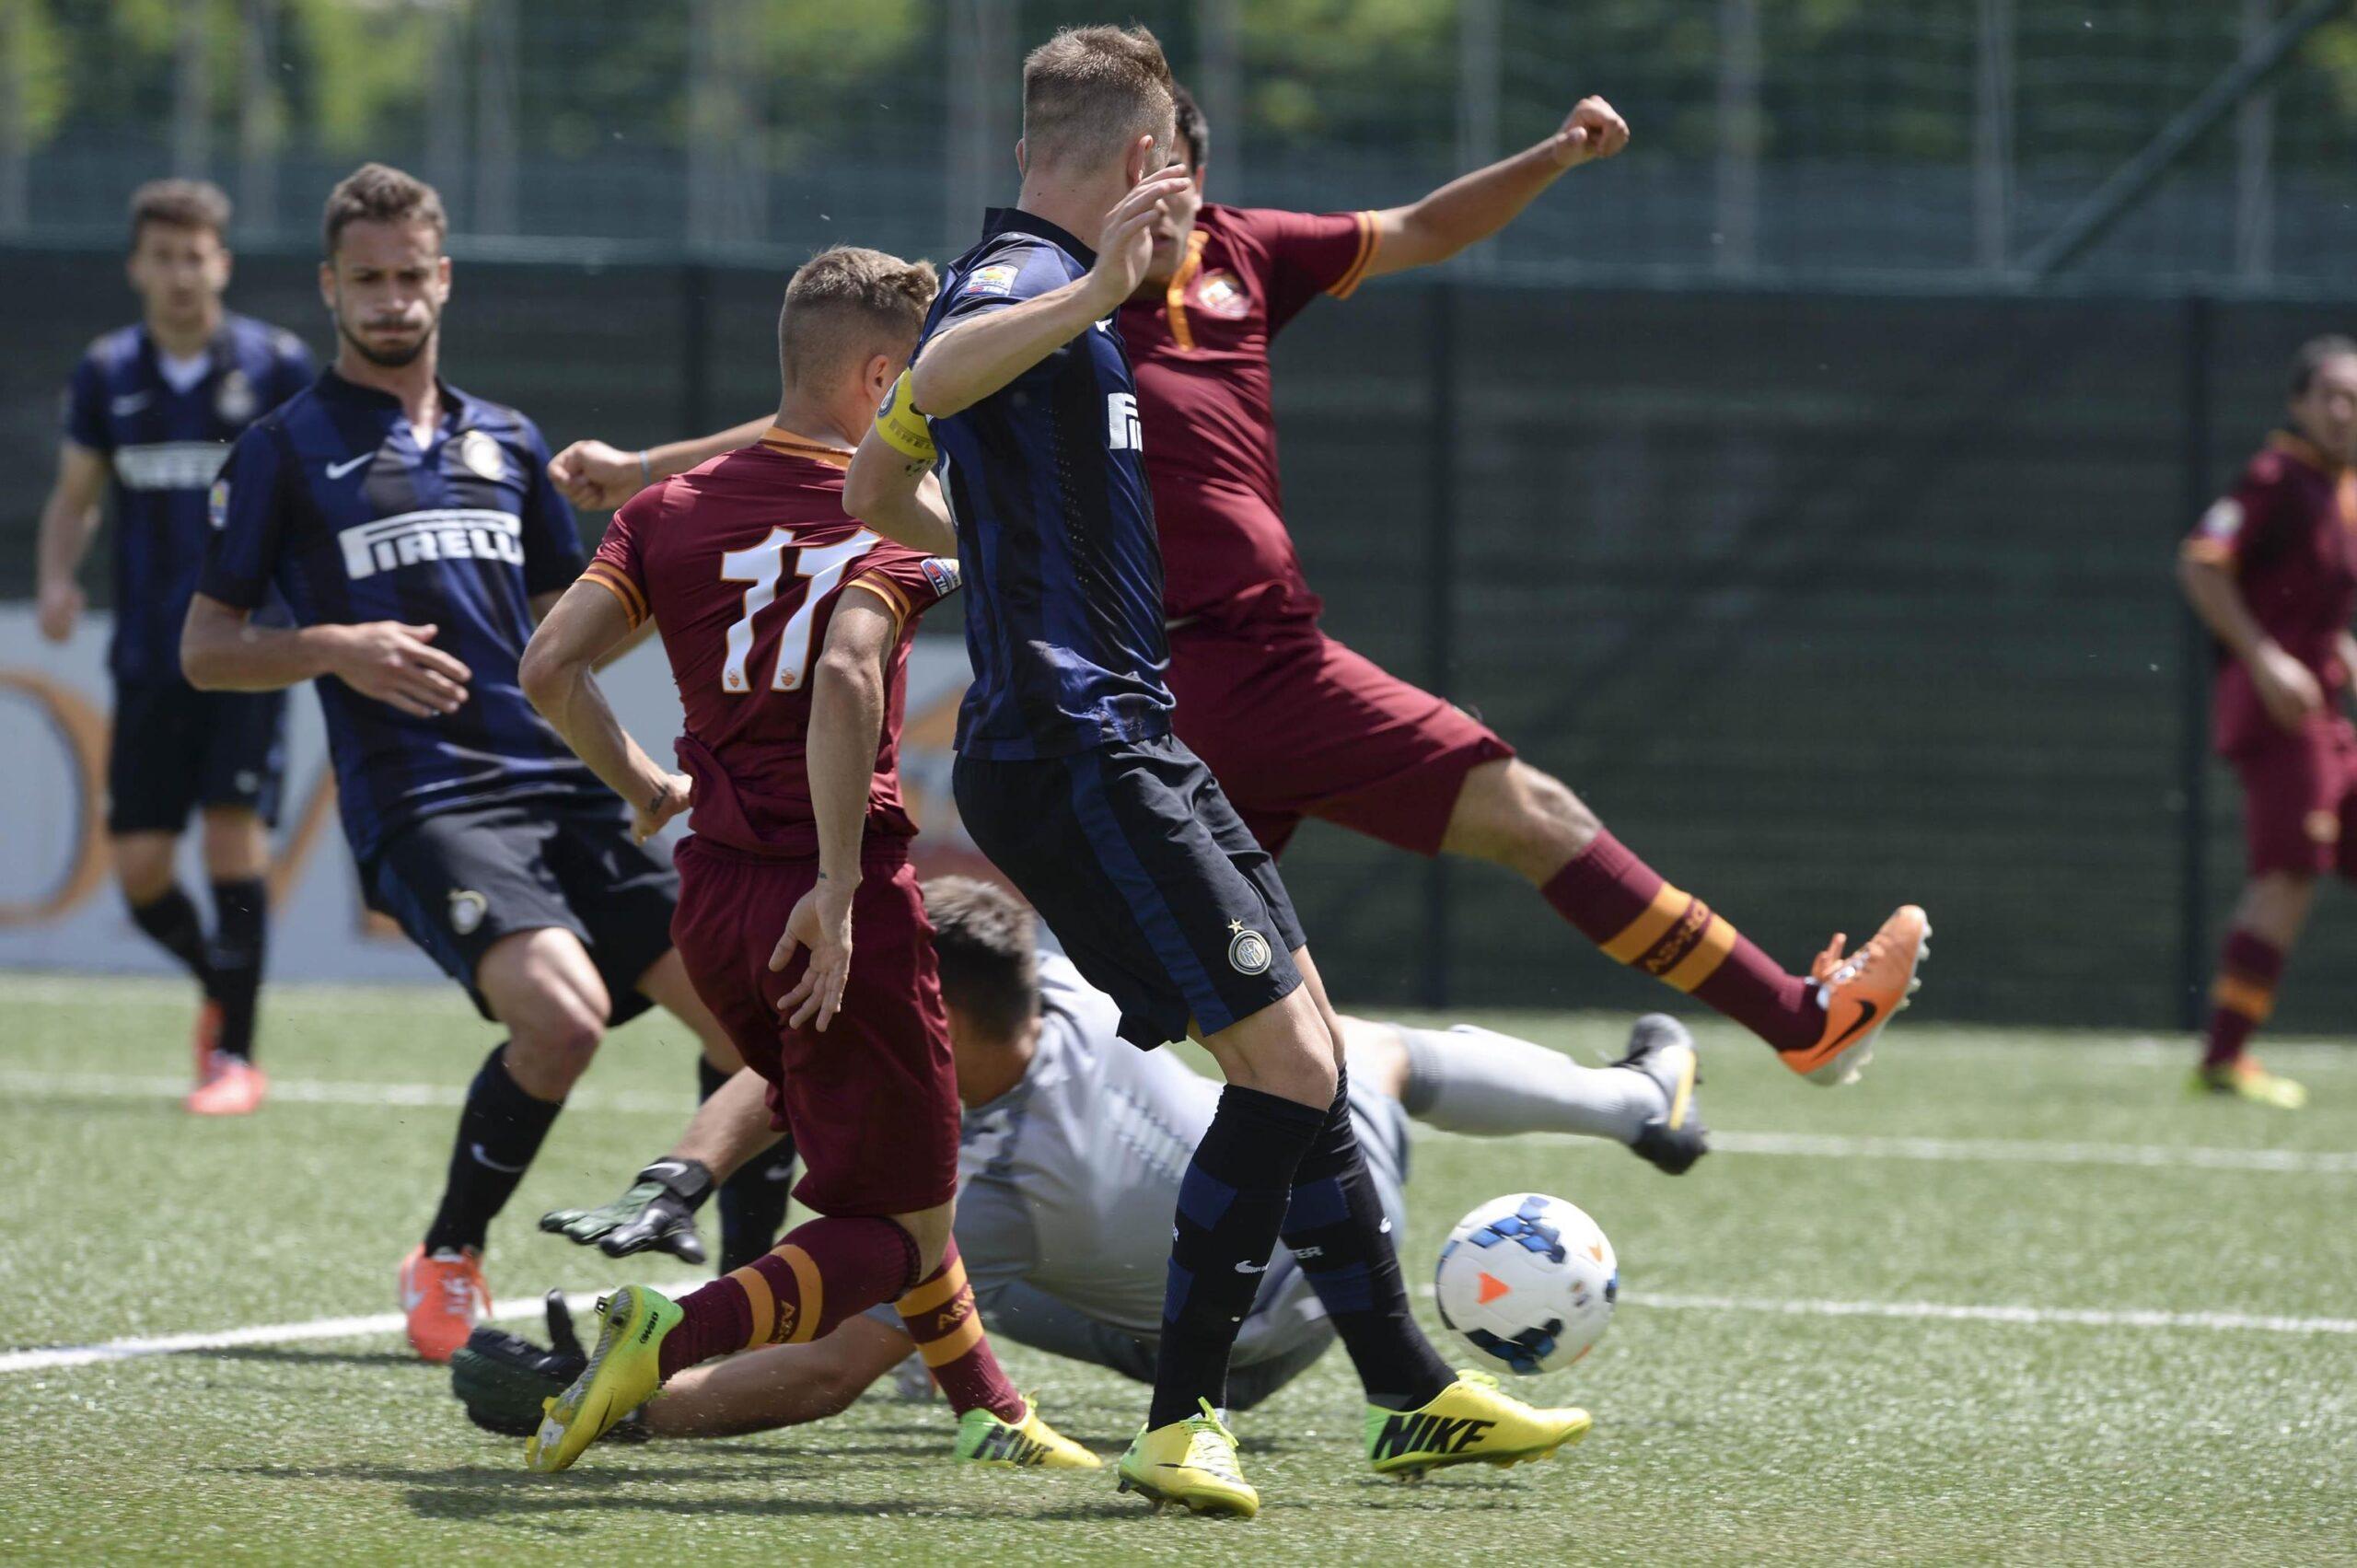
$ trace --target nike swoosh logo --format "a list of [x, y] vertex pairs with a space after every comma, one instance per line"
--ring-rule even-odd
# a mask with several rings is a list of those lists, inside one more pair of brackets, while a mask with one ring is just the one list
[[1257, 1274], [1265, 1272], [1267, 1264], [1254, 1265], [1246, 1261], [1238, 1261], [1234, 1267], [1236, 1272], [1241, 1274]]
[[152, 394], [144, 392], [116, 397], [110, 401], [110, 411], [117, 416], [127, 416], [142, 410], [152, 401]]
[[520, 1174], [528, 1167], [528, 1164], [505, 1165], [493, 1160], [486, 1154], [482, 1144], [476, 1143], [470, 1146], [471, 1156], [478, 1163], [490, 1169], [505, 1174]]
[[373, 460], [377, 454], [370, 452], [340, 464], [332, 463], [326, 465], [325, 471], [327, 478], [332, 481], [341, 479], [361, 466]]
[[646, 1167], [646, 1174], [658, 1176], [658, 1179], [683, 1174], [686, 1167], [682, 1163], [665, 1161], [656, 1163]]
[[1860, 1014], [1852, 1026], [1835, 1040], [1836, 1046], [1845, 1042], [1865, 1027], [1877, 1016], [1879, 1010], [1876, 1005], [1870, 1001], [1860, 1000]]

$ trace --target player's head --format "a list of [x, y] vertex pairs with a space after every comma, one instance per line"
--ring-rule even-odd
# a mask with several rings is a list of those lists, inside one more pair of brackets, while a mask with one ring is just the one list
[[962, 1064], [1028, 1045], [1030, 1027], [1039, 1015], [1040, 999], [1034, 918], [1028, 907], [998, 885], [962, 876], [927, 878], [923, 888], [928, 916], [935, 928], [934, 947], [938, 960], [943, 998], [949, 1014], [953, 1049]]
[[2337, 334], [2315, 338], [2301, 346], [2294, 358], [2290, 384], [2289, 410], [2295, 427], [2310, 440], [2343, 461], [2357, 460], [2357, 340]]
[[142, 299], [148, 319], [160, 326], [200, 328], [216, 309], [230, 277], [231, 257], [225, 239], [231, 215], [230, 201], [218, 187], [202, 180], [169, 179], [145, 182], [134, 192], [129, 205], [130, 246], [126, 270], [131, 285]]
[[1144, 281], [1149, 288], [1158, 289], [1167, 285], [1182, 261], [1202, 201], [1210, 141], [1208, 122], [1186, 87], [1174, 84], [1175, 115], [1174, 157], [1192, 178], [1191, 186], [1167, 201], [1154, 226], [1155, 246]]
[[414, 362], [433, 343], [451, 286], [450, 262], [445, 252], [447, 220], [439, 196], [430, 185], [389, 166], [369, 162], [344, 178], [329, 195], [324, 215], [320, 289], [343, 343], [368, 363], [392, 368]]
[[832, 408], [839, 403], [852, 405], [844, 415], [853, 429], [864, 429], [890, 387], [908, 365], [936, 288], [934, 267], [861, 247], [837, 246], [819, 251], [795, 273], [786, 290], [778, 326], [780, 372], [786, 398]]
[[1175, 82], [1158, 41], [1144, 26], [1100, 26], [1063, 29], [1030, 52], [1025, 63], [1023, 134], [1016, 154], [1024, 173], [1076, 187], [1111, 181], [1115, 191], [1125, 191], [1168, 163], [1175, 136]]

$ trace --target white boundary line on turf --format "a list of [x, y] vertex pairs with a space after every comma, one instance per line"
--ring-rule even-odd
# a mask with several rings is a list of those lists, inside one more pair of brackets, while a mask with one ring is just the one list
[[[102, 1363], [268, 1344], [276, 1344], [375, 1336], [403, 1331], [406, 1323], [402, 1313], [389, 1312], [210, 1331], [120, 1339], [91, 1345], [0, 1352], [0, 1374], [64, 1369]], [[544, 1310], [541, 1297], [508, 1306], [490, 1314], [493, 1322], [540, 1318]], [[701, 1280], [662, 1283], [653, 1287], [668, 1295], [694, 1289]], [[567, 1295], [585, 1300], [596, 1293], [583, 1290]]]
[[[1745, 1155], [2003, 1164], [2046, 1164], [2312, 1175], [2357, 1175], [2357, 1153], [1991, 1139], [1956, 1139], [1724, 1131], [1711, 1134], [1714, 1150]], [[271, 1098], [292, 1103], [458, 1109], [465, 1100], [462, 1087], [415, 1083], [284, 1079], [272, 1081]], [[187, 1093], [187, 1080], [166, 1077], [0, 1069], [0, 1096], [68, 1098], [75, 1096], [177, 1099]], [[582, 1088], [567, 1098], [567, 1109], [684, 1117], [693, 1109], [687, 1095]], [[1549, 1141], [1598, 1143], [1577, 1134], [1548, 1132], [1518, 1136]], [[1455, 1136], [1420, 1124], [1411, 1125], [1413, 1137]]]

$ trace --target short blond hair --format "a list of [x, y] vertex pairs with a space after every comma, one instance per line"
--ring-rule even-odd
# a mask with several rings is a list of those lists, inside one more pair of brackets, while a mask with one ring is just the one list
[[876, 250], [839, 245], [819, 251], [795, 272], [786, 290], [777, 329], [782, 381], [792, 387], [836, 376], [852, 361], [876, 354], [899, 354], [912, 350], [936, 290], [936, 275], [929, 261], [910, 261]]
[[1176, 82], [1157, 39], [1146, 27], [1102, 25], [1062, 29], [1028, 55], [1024, 67], [1024, 135], [1028, 161], [1035, 165], [1091, 164], [1114, 158], [1140, 135], [1152, 135], [1161, 152], [1167, 155], [1174, 138]]

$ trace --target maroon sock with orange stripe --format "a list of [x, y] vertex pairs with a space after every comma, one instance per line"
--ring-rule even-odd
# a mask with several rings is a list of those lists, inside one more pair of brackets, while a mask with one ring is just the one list
[[2213, 1006], [2206, 1037], [2206, 1047], [2201, 1065], [2205, 1068], [2229, 1066], [2241, 1057], [2251, 1034], [2270, 1016], [2285, 960], [2285, 952], [2247, 929], [2235, 929], [2228, 935], [2212, 994]]
[[1545, 885], [1541, 893], [1559, 912], [1613, 959], [1653, 975], [1755, 1032], [1779, 1050], [1799, 1050], [1815, 1043], [1824, 1028], [1825, 1013], [1809, 981], [1784, 970], [1701, 900], [1670, 885], [1605, 830]]
[[659, 1349], [659, 1373], [666, 1381], [686, 1367], [734, 1352], [765, 1344], [804, 1343], [821, 1337], [846, 1319], [903, 1294], [911, 1285], [919, 1259], [909, 1233], [889, 1220], [866, 1217], [825, 1217], [799, 1225], [769, 1253], [680, 1298], [683, 1318], [665, 1338]]
[[954, 1239], [948, 1245], [941, 1267], [898, 1301], [895, 1307], [931, 1373], [958, 1415], [979, 1407], [1013, 1424], [1023, 1421], [1026, 1404], [997, 1362], [977, 1309], [974, 1296]]

